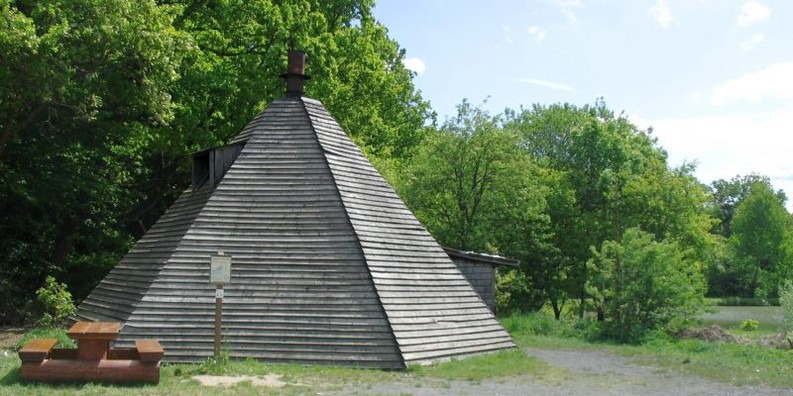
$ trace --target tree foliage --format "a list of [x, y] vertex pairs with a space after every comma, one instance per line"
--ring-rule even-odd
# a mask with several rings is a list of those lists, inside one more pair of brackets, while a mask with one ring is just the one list
[[531, 109], [508, 113], [507, 127], [521, 135], [521, 145], [540, 165], [555, 173], [552, 191], [546, 198], [552, 225], [551, 242], [557, 253], [548, 260], [544, 269], [534, 268], [535, 273], [547, 273], [550, 278], [543, 283], [554, 285], [558, 301], [550, 301], [557, 315], [560, 311], [558, 305], [565, 295], [578, 299], [582, 315], [588, 296], [585, 286], [588, 276], [587, 261], [592, 253], [590, 249], [610, 240], [619, 242], [625, 230], [637, 226], [658, 238], [674, 241], [689, 249], [687, 255], [698, 255], [714, 243], [708, 234], [711, 224], [706, 210], [707, 196], [703, 186], [692, 176], [693, 168], [689, 164], [673, 170], [667, 166], [665, 152], [657, 146], [650, 133], [640, 130], [621, 115], [616, 115], [600, 100], [593, 105], [580, 107], [567, 104], [544, 106], [535, 105]]
[[283, 95], [283, 84], [279, 77], [285, 68], [285, 51], [293, 46], [309, 53], [308, 72], [312, 76], [306, 93], [321, 100], [369, 155], [387, 163], [409, 157], [412, 149], [423, 137], [434, 116], [412, 83], [412, 74], [401, 63], [405, 53], [371, 14], [372, 0], [308, 1], [190, 1], [56, 0], [43, 2], [0, 0], [0, 224], [0, 322], [15, 321], [47, 274], [65, 281], [78, 299], [86, 295], [137, 238], [143, 234], [188, 183], [189, 153], [228, 141], [272, 99]]
[[637, 342], [649, 331], [655, 330], [674, 331], [694, 319], [696, 314], [700, 313], [704, 303], [705, 282], [698, 263], [688, 258], [675, 242], [656, 241], [653, 235], [636, 228], [628, 228], [620, 241], [605, 241], [599, 250], [593, 250], [593, 256], [587, 264], [592, 274], [586, 285], [588, 291], [604, 315], [601, 329], [606, 337], [625, 342]]
[[[543, 260], [543, 255], [550, 247], [546, 242], [549, 225], [545, 209], [544, 195], [547, 186], [542, 183], [547, 177], [518, 145], [517, 136], [501, 127], [501, 119], [464, 100], [458, 107], [458, 116], [446, 121], [440, 129], [429, 137], [405, 166], [404, 176], [399, 184], [401, 194], [433, 235], [444, 245], [459, 249], [491, 252], [520, 259], [524, 268], [530, 268], [535, 260]], [[542, 305], [544, 291], [534, 283], [535, 277], [531, 271], [504, 274], [513, 281], [502, 283], [503, 289], [510, 297], [502, 301], [501, 308], [505, 310], [533, 310]]]
[[793, 274], [793, 252], [791, 248], [790, 218], [778, 196], [766, 183], [754, 183], [746, 196], [737, 206], [732, 223], [732, 234], [730, 240], [736, 262], [743, 276], [744, 284], [758, 295], [765, 297], [778, 297], [779, 286]]

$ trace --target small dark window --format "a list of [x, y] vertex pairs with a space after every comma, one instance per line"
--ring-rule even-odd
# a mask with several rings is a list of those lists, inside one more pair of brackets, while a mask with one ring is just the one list
[[195, 189], [199, 188], [202, 184], [208, 180], [210, 173], [210, 150], [206, 150], [193, 154], [192, 184], [192, 188]]
[[213, 187], [220, 181], [239, 155], [245, 143], [237, 143], [231, 145], [215, 148], [210, 148], [200, 152], [193, 154], [192, 184], [192, 188], [196, 189], [202, 186], [207, 181], [211, 183]]

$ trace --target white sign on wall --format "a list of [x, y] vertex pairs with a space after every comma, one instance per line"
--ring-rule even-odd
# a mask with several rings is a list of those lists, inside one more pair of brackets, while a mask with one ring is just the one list
[[210, 278], [210, 282], [217, 285], [225, 285], [230, 283], [231, 261], [231, 256], [226, 256], [222, 254], [211, 256], [210, 266], [211, 264]]

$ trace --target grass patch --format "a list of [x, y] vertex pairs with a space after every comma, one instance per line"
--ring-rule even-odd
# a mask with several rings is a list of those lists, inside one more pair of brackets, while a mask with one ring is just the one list
[[557, 370], [551, 366], [519, 349], [510, 350], [487, 354], [425, 366], [416, 365], [409, 367], [409, 371], [419, 376], [447, 379], [459, 379], [473, 381], [480, 381], [486, 379], [529, 374], [539, 378], [554, 375]]
[[31, 340], [37, 338], [54, 338], [58, 340], [58, 342], [55, 347], [60, 348], [76, 348], [77, 346], [74, 340], [68, 338], [66, 329], [35, 328], [23, 335], [13, 346], [13, 351], [18, 351], [23, 346]]
[[700, 318], [705, 326], [716, 324], [725, 329], [733, 331], [739, 329], [740, 325], [743, 321], [751, 319], [759, 321], [759, 326], [758, 331], [766, 333], [773, 332], [777, 332], [781, 330], [782, 311], [781, 307], [769, 306], [717, 306], [710, 312], [702, 315]]
[[[597, 350], [633, 358], [637, 363], [664, 367], [682, 373], [693, 374], [718, 381], [738, 385], [760, 385], [793, 389], [793, 351], [773, 349], [756, 345], [734, 344], [693, 340], [678, 340], [671, 337], [659, 335], [640, 345], [623, 345], [593, 339], [589, 334], [594, 334], [591, 325], [577, 321], [548, 323], [549, 317], [540, 313], [502, 318], [502, 323], [519, 346], [548, 349]], [[747, 313], [755, 317], [765, 318], [763, 314], [775, 315], [779, 307], [717, 307], [719, 310], [727, 308], [732, 318], [727, 327], [732, 334], [749, 338], [755, 338], [771, 333], [761, 325], [760, 331], [738, 331], [739, 318], [746, 318]], [[749, 312], [740, 309], [749, 308]]]
[[658, 365], [681, 372], [699, 375], [703, 377], [737, 385], [763, 385], [784, 388], [793, 388], [793, 353], [789, 351], [774, 349], [753, 345], [732, 344], [716, 342], [710, 343], [697, 340], [680, 340], [671, 342], [662, 342], [654, 345], [622, 346], [614, 349], [615, 352], [627, 356], [634, 356], [639, 363]]

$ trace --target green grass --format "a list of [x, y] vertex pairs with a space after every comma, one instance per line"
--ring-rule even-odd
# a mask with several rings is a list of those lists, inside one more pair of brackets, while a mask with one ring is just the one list
[[[694, 374], [717, 381], [739, 385], [761, 385], [793, 389], [793, 351], [773, 349], [754, 345], [732, 344], [716, 342], [710, 343], [697, 340], [677, 340], [670, 337], [658, 337], [642, 345], [620, 345], [608, 342], [586, 340], [569, 334], [582, 334], [581, 324], [569, 323], [558, 323], [550, 327], [543, 323], [547, 318], [538, 317], [537, 314], [503, 319], [505, 327], [518, 330], [511, 333], [516, 342], [522, 347], [580, 350], [593, 349], [629, 357], [639, 364], [656, 365], [687, 374]], [[750, 332], [738, 332], [739, 336]]]
[[541, 378], [556, 375], [556, 369], [519, 349], [516, 349], [481, 355], [458, 360], [453, 360], [428, 366], [411, 366], [408, 371], [418, 376], [447, 379], [459, 379], [473, 381], [480, 381], [486, 379], [518, 375], [531, 374], [536, 377]]
[[793, 388], [793, 352], [767, 348], [754, 345], [747, 345], [716, 343], [707, 343], [695, 340], [684, 340], [668, 343], [617, 348], [616, 352], [623, 355], [635, 357], [639, 363], [658, 365], [681, 372], [699, 375], [703, 377], [737, 385], [762, 385], [785, 388]]
[[704, 314], [700, 318], [705, 326], [715, 324], [727, 330], [738, 330], [740, 325], [744, 320], [751, 319], [759, 321], [760, 326], [758, 331], [765, 333], [781, 331], [782, 308], [777, 306], [717, 306], [713, 308], [714, 312]]
[[[693, 374], [723, 382], [739, 385], [761, 385], [793, 389], [793, 352], [769, 349], [756, 346], [701, 342], [694, 340], [679, 341], [661, 335], [642, 345], [629, 346], [591, 340], [591, 324], [577, 321], [558, 322], [543, 313], [503, 318], [502, 322], [520, 348], [425, 366], [410, 366], [407, 371], [389, 371], [323, 366], [304, 366], [292, 364], [267, 364], [252, 360], [230, 361], [222, 359], [218, 361], [208, 360], [200, 364], [163, 364], [160, 385], [64, 384], [41, 384], [21, 382], [18, 376], [19, 361], [14, 351], [8, 349], [8, 357], [0, 351], [0, 395], [71, 394], [102, 395], [153, 394], [197, 394], [240, 395], [253, 393], [281, 395], [336, 392], [353, 389], [361, 393], [380, 384], [404, 384], [409, 394], [414, 387], [443, 385], [455, 380], [479, 382], [484, 380], [529, 375], [547, 383], [558, 383], [570, 375], [565, 370], [551, 366], [524, 352], [527, 347], [553, 349], [596, 350], [625, 356], [640, 364], [655, 365], [688, 374]], [[284, 388], [270, 389], [243, 383], [229, 388], [205, 388], [192, 378], [195, 374], [264, 376], [271, 373], [282, 375], [281, 380], [291, 384]], [[27, 337], [53, 336], [52, 334], [36, 332]]]
[[54, 338], [58, 340], [56, 347], [59, 348], [76, 348], [76, 344], [73, 339], [68, 338], [67, 333], [65, 329], [58, 329], [36, 328], [26, 333], [15, 344], [13, 348], [14, 351], [18, 351], [21, 347], [34, 338]]

